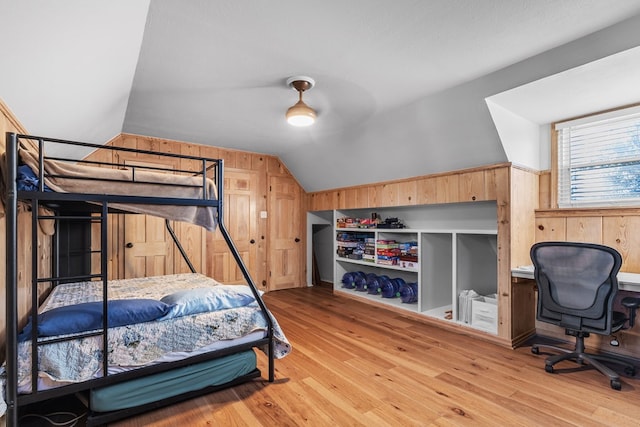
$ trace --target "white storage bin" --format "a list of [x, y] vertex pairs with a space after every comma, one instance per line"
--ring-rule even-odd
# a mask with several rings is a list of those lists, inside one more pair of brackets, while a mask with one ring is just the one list
[[479, 297], [472, 300], [471, 305], [471, 326], [493, 333], [497, 333], [497, 301], [495, 293], [494, 295]]

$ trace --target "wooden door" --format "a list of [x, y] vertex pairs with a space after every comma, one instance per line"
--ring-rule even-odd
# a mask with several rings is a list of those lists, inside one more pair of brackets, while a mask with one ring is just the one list
[[123, 215], [124, 221], [124, 278], [144, 277], [169, 274], [173, 274], [173, 242], [165, 227], [165, 219], [147, 215]]
[[[135, 214], [122, 215], [124, 223], [123, 229], [124, 259], [124, 278], [144, 277], [170, 274], [174, 274], [174, 244], [169, 233], [166, 229], [165, 219], [149, 215]], [[154, 159], [133, 157], [129, 158], [127, 154], [119, 155], [119, 161], [126, 166], [139, 167], [153, 167], [156, 174], [160, 172], [157, 168], [170, 170], [177, 169], [178, 165], [174, 159], [162, 161]]]
[[[229, 168], [224, 171], [224, 223], [236, 247], [254, 282], [261, 288], [266, 274], [261, 267], [260, 253], [264, 252], [265, 241], [258, 231], [257, 199], [259, 195], [258, 186], [259, 181], [257, 173], [253, 171], [236, 170]], [[245, 282], [244, 278], [220, 232], [217, 230], [213, 233], [207, 233], [207, 246], [208, 256], [207, 271], [208, 275], [224, 283], [238, 283]]]
[[301, 191], [297, 182], [291, 177], [273, 176], [269, 178], [269, 252], [268, 262], [269, 270], [268, 291], [304, 286], [304, 269], [302, 264], [304, 260], [303, 251], [305, 247], [303, 240], [304, 234], [301, 228]]

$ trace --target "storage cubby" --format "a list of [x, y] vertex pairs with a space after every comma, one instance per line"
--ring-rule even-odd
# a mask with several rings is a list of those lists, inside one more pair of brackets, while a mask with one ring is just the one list
[[449, 316], [447, 312], [452, 309], [453, 263], [452, 250], [453, 242], [451, 233], [439, 233], [427, 232], [421, 234], [421, 267], [420, 300], [422, 313], [444, 319]]
[[[391, 208], [344, 210], [334, 212], [334, 221], [336, 234], [334, 291], [374, 303], [388, 305], [421, 315], [471, 327], [495, 334], [497, 333], [497, 304], [491, 298], [497, 291], [497, 211], [495, 202], [480, 202]], [[401, 279], [406, 283], [417, 283], [417, 297], [415, 302], [405, 303], [399, 298], [383, 298], [380, 294], [370, 293], [368, 289], [351, 289], [343, 287], [342, 280], [345, 274], [354, 272], [384, 276], [392, 279]], [[481, 298], [475, 298], [477, 317], [473, 317], [471, 302], [465, 307], [460, 307], [459, 300], [460, 292], [474, 290]], [[416, 263], [403, 263], [399, 260], [390, 260], [397, 247], [405, 251], [411, 247], [411, 255], [417, 255]], [[343, 240], [362, 241], [359, 251], [368, 256], [367, 261], [344, 250]], [[387, 218], [395, 218], [406, 228], [375, 228], [375, 217], [383, 221]], [[369, 244], [365, 250], [362, 238]], [[400, 227], [395, 222], [392, 227]], [[372, 242], [374, 254], [372, 258]]]
[[[457, 296], [455, 300], [457, 305], [454, 311], [458, 320], [471, 326], [493, 333], [497, 333], [497, 304], [496, 300], [497, 266], [497, 236], [492, 234], [481, 234], [457, 233], [456, 238], [456, 282]], [[465, 291], [469, 291], [464, 299], [459, 296]], [[466, 302], [466, 307], [460, 306]]]

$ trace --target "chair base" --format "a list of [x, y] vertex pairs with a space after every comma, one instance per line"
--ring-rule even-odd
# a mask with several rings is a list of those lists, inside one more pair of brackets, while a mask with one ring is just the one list
[[579, 335], [576, 339], [576, 345], [573, 350], [553, 345], [541, 344], [534, 344], [531, 349], [532, 353], [539, 354], [540, 348], [544, 348], [554, 350], [562, 354], [549, 356], [545, 361], [545, 372], [554, 373], [554, 365], [565, 360], [573, 360], [579, 365], [590, 365], [609, 378], [611, 388], [617, 390], [621, 389], [620, 377], [617, 373], [600, 362], [607, 362], [616, 364], [624, 367], [625, 373], [634, 377], [636, 370], [635, 365], [623, 359], [612, 355], [608, 355], [587, 353], [584, 350], [584, 337]]

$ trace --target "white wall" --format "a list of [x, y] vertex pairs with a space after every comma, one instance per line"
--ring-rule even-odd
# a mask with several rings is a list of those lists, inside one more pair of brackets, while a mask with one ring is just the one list
[[[311, 150], [307, 147], [294, 147], [282, 158], [307, 191], [316, 191], [447, 171], [508, 161], [515, 150], [509, 148], [505, 150], [486, 103], [484, 99], [500, 93], [583, 65], [640, 46], [640, 15], [623, 22], [472, 81], [443, 91], [388, 113], [374, 123], [363, 123], [361, 127], [335, 136], [331, 143], [323, 144], [320, 150]], [[539, 166], [543, 167], [546, 155], [536, 154], [534, 148], [528, 147], [527, 152], [538, 158]]]

